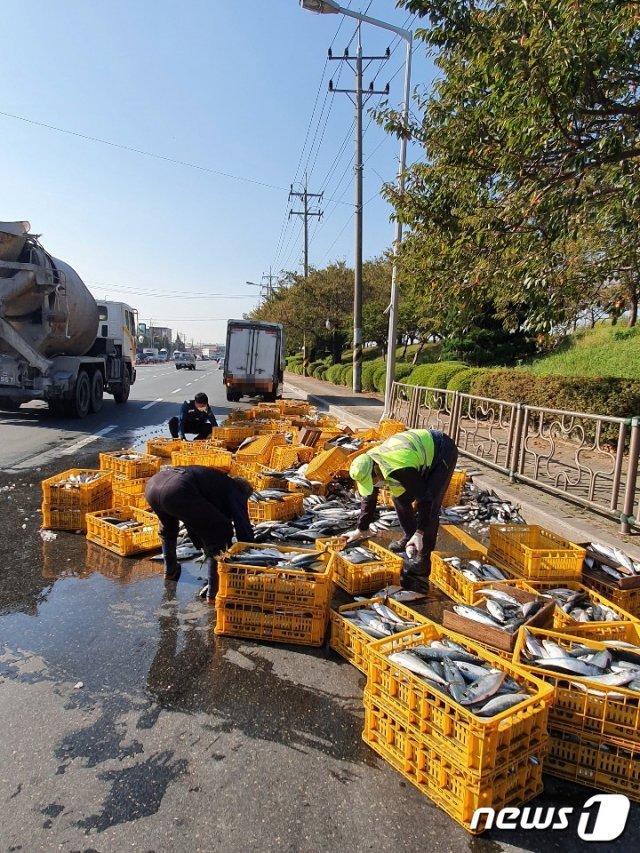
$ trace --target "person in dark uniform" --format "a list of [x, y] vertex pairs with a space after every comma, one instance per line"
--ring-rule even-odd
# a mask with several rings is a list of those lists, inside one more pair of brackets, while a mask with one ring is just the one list
[[217, 588], [216, 556], [230, 546], [234, 532], [238, 541], [253, 542], [254, 536], [247, 509], [247, 501], [253, 490], [251, 484], [242, 478], [230, 476], [211, 467], [197, 466], [183, 467], [165, 466], [149, 480], [145, 489], [145, 497], [160, 521], [159, 529], [165, 566], [165, 580], [178, 581], [181, 570], [176, 554], [177, 542], [180, 520], [184, 523], [194, 545], [204, 550], [208, 581], [199, 594], [210, 602], [214, 599]]
[[168, 424], [170, 432], [173, 438], [185, 439], [187, 433], [195, 433], [195, 440], [205, 440], [210, 436], [213, 428], [218, 426], [216, 418], [209, 404], [207, 395], [200, 391], [193, 400], [185, 401], [182, 405], [179, 416], [175, 416], [170, 419]]

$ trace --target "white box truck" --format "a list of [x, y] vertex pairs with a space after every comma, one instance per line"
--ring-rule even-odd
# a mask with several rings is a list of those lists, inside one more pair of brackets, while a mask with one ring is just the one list
[[228, 401], [237, 402], [243, 396], [262, 396], [265, 402], [272, 402], [282, 394], [284, 363], [284, 332], [281, 324], [242, 320], [228, 320], [223, 377]]

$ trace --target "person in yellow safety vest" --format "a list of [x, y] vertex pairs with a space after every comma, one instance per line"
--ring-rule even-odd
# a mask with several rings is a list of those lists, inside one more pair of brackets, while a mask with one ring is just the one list
[[364, 537], [375, 516], [378, 490], [385, 485], [389, 488], [404, 536], [389, 547], [396, 552], [405, 551], [412, 564], [403, 571], [403, 578], [409, 582], [413, 579], [424, 579], [429, 576], [431, 553], [435, 547], [438, 532], [441, 503], [454, 471], [458, 456], [457, 447], [450, 437], [438, 430], [416, 429], [400, 432], [353, 460], [349, 472], [361, 497], [361, 510], [357, 529], [347, 534], [348, 542], [356, 542]]

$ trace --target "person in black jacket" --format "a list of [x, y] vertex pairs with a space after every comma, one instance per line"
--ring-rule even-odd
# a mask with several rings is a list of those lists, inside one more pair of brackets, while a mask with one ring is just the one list
[[232, 477], [211, 467], [197, 466], [183, 467], [164, 467], [148, 481], [145, 490], [145, 497], [160, 521], [159, 529], [165, 566], [165, 580], [178, 581], [181, 570], [176, 554], [179, 521], [183, 522], [195, 546], [204, 550], [208, 581], [200, 593], [201, 597], [213, 602], [217, 586], [216, 556], [230, 546], [234, 533], [239, 542], [254, 542], [254, 536], [247, 509], [247, 501], [253, 490], [250, 482], [238, 477]]
[[200, 391], [193, 400], [185, 401], [182, 405], [179, 416], [175, 416], [170, 419], [168, 426], [173, 438], [185, 439], [187, 433], [195, 433], [195, 440], [205, 440], [210, 436], [213, 428], [218, 426], [215, 416], [209, 404], [207, 395]]

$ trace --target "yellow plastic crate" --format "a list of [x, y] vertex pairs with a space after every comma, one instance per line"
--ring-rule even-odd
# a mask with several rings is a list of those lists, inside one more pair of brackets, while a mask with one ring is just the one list
[[349, 453], [338, 446], [325, 451], [322, 451], [316, 455], [308, 465], [305, 475], [308, 480], [316, 481], [325, 484], [329, 483], [335, 473], [344, 469]]
[[119, 479], [116, 478], [113, 482], [113, 506], [118, 507], [126, 507], [130, 506], [142, 509], [150, 509], [144, 494], [148, 478], [139, 478], [135, 480]]
[[586, 550], [537, 525], [490, 525], [490, 542], [487, 556], [489, 561], [508, 568], [512, 573], [530, 580], [580, 580]]
[[379, 603], [384, 604], [403, 619], [425, 624], [430, 620], [400, 602], [382, 597], [378, 597], [339, 607], [330, 613], [331, 628], [330, 645], [335, 651], [366, 675], [368, 670], [368, 648], [375, 639], [350, 621], [342, 614], [369, 606], [373, 603]]
[[[433, 743], [415, 738], [412, 730], [382, 707], [365, 691], [365, 725], [362, 740], [466, 830], [475, 835], [485, 830], [484, 820], [476, 825], [474, 815], [477, 809], [490, 807], [498, 811], [506, 806], [519, 806], [539, 795], [543, 789], [541, 760], [546, 748], [546, 737], [534, 751], [519, 755], [510, 764], [497, 771], [478, 774], [452, 764]], [[530, 761], [533, 756], [537, 762]]]
[[303, 504], [304, 496], [301, 494], [288, 494], [277, 501], [259, 501], [249, 500], [247, 505], [250, 519], [253, 524], [265, 521], [278, 520], [289, 520], [297, 517], [303, 514], [304, 510]]
[[311, 447], [303, 445], [296, 445], [298, 456], [298, 460], [301, 464], [308, 463], [315, 457], [318, 451], [315, 447]]
[[[581, 735], [613, 738], [640, 746], [640, 694], [620, 686], [614, 687], [582, 677], [577, 677], [550, 671], [528, 662], [524, 654], [525, 634], [521, 631], [516, 642], [513, 660], [517, 666], [543, 680], [554, 688], [554, 700], [550, 715], [550, 725], [558, 729], [574, 731]], [[539, 629], [528, 629], [537, 640], [548, 639], [567, 649], [579, 644], [598, 650], [607, 648], [601, 642], [589, 639], [582, 634], [578, 637]], [[587, 694], [587, 688], [595, 692]]]
[[156, 456], [163, 458], [171, 458], [172, 452], [182, 449], [183, 442], [179, 439], [163, 437], [152, 439], [146, 442], [146, 454]]
[[570, 628], [565, 629], [560, 632], [579, 638], [586, 638], [602, 642], [606, 640], [620, 640], [640, 647], [640, 623], [635, 622], [587, 623], [576, 623]]
[[252, 417], [259, 418], [266, 418], [268, 417], [279, 418], [281, 413], [281, 408], [278, 403], [259, 403], [251, 408], [250, 410]]
[[233, 454], [229, 451], [217, 448], [213, 448], [204, 452], [178, 451], [171, 454], [171, 465], [179, 467], [197, 465], [211, 467], [215, 468], [226, 473], [230, 471], [233, 460]]
[[258, 431], [253, 423], [245, 425], [243, 421], [241, 425], [237, 425], [213, 428], [210, 437], [215, 440], [221, 440], [228, 449], [235, 449], [246, 439], [258, 434]]
[[[108, 508], [112, 497], [112, 473], [105, 471], [97, 471], [93, 469], [70, 469], [42, 481], [42, 489], [43, 501], [49, 509], [66, 509], [84, 512]], [[99, 475], [93, 482], [70, 485], [63, 482], [71, 476], [77, 476], [82, 474]]]
[[[471, 581], [460, 572], [445, 562], [445, 558], [458, 557], [464, 562], [475, 560], [487, 564], [493, 564], [487, 555], [479, 551], [464, 551], [462, 552], [432, 552], [431, 559], [431, 571], [429, 580], [455, 602], [467, 604], [474, 604], [478, 596], [478, 590], [489, 585], [493, 582], [488, 580], [477, 582]], [[507, 577], [507, 581], [512, 582], [516, 580], [515, 575], [504, 568], [500, 568]], [[519, 588], [526, 588], [526, 581], [520, 581]]]
[[393, 498], [389, 489], [385, 488], [380, 488], [378, 491], [377, 502], [378, 506], [389, 508], [393, 508]]
[[273, 448], [268, 465], [272, 470], [283, 471], [294, 466], [298, 463], [298, 447], [293, 445], [287, 445], [283, 446], [277, 446]]
[[[375, 702], [410, 730], [414, 738], [438, 748], [444, 758], [459, 768], [476, 773], [490, 772], [508, 767], [522, 756], [543, 748], [546, 741], [547, 722], [553, 693], [548, 684], [464, 637], [431, 622], [423, 626], [370, 643], [367, 689]], [[515, 679], [531, 697], [514, 707], [490, 718], [479, 717], [424, 680], [387, 658], [391, 653], [406, 650], [417, 644], [443, 639], [450, 639]]]
[[365, 540], [361, 544], [380, 557], [382, 562], [370, 562], [356, 565], [348, 561], [340, 552], [343, 548], [334, 547], [334, 579], [336, 584], [352, 595], [357, 595], [375, 592], [390, 584], [399, 584], [403, 563], [403, 557], [393, 553], [372, 540]]
[[629, 613], [636, 618], [640, 618], [640, 588], [622, 589], [614, 583], [610, 583], [594, 579], [591, 575], [585, 573], [583, 579], [585, 586], [595, 591], [610, 601], [617, 607]]
[[277, 405], [281, 414], [286, 415], [308, 415], [313, 408], [308, 402], [300, 400], [283, 400], [276, 401], [276, 405]]
[[327, 626], [327, 608], [308, 609], [303, 607], [260, 605], [223, 597], [219, 593], [216, 597], [216, 619], [215, 634], [220, 635], [299, 645], [318, 646], [323, 644]]
[[[93, 513], [88, 513], [86, 517], [87, 527], [87, 539], [108, 549], [122, 556], [128, 556], [149, 551], [158, 550], [161, 546], [161, 541], [159, 535], [159, 519], [153, 514], [134, 507], [125, 508], [113, 508]], [[140, 522], [140, 527], [131, 529], [121, 529], [103, 520], [106, 517], [113, 517], [125, 521], [135, 521]]]
[[[99, 454], [101, 470], [108, 470], [121, 475], [131, 480], [146, 477], [150, 477], [158, 471], [160, 467], [160, 458], [152, 455], [140, 453], [134, 450], [104, 452]], [[122, 453], [136, 457], [132, 459], [123, 459], [118, 456]]]
[[586, 740], [561, 731], [550, 730], [549, 749], [544, 767], [545, 773], [606, 792], [621, 793], [636, 801], [640, 801], [640, 746], [635, 747], [609, 739]]
[[[558, 605], [555, 610], [553, 629], [567, 633], [571, 633], [574, 628], [581, 625], [604, 627], [611, 626], [617, 623], [637, 622], [636, 617], [619, 607], [613, 602], [584, 585], [574, 581], [564, 581], [562, 587], [587, 594], [592, 602], [612, 608], [617, 613], [618, 617], [615, 622], [603, 621], [599, 622], [581, 623], [574, 619], [563, 611]], [[528, 581], [530, 587], [536, 591], [543, 593], [559, 585], [548, 581]]]
[[254, 441], [244, 447], [240, 448], [236, 453], [236, 460], [244, 464], [248, 463], [268, 465], [274, 448], [278, 446], [282, 446], [286, 445], [286, 440], [283, 435], [275, 434], [258, 436]]
[[50, 507], [47, 503], [43, 503], [41, 508], [42, 514], [42, 526], [44, 529], [76, 532], [82, 532], [86, 531], [86, 510]]
[[[292, 606], [310, 608], [328, 608], [334, 591], [333, 580], [333, 568], [330, 554], [318, 555], [326, 566], [324, 572], [309, 572], [293, 569], [255, 567], [244, 565], [235, 565], [228, 562], [229, 558], [255, 546], [247, 543], [235, 543], [217, 563], [219, 582], [218, 593], [224, 598], [231, 598], [253, 604], [273, 606]], [[293, 553], [314, 553], [313, 551], [283, 546], [268, 546], [281, 551], [285, 555]]]
[[365, 442], [374, 441], [380, 443], [381, 437], [377, 429], [373, 428], [369, 428], [367, 429], [358, 429], [354, 430], [354, 437], [359, 439]]
[[382, 419], [379, 423], [377, 430], [379, 437], [384, 440], [400, 432], [407, 430], [406, 425], [400, 421], [392, 419]]
[[455, 470], [451, 480], [443, 497], [442, 504], [443, 507], [454, 506], [460, 502], [467, 479], [467, 472], [464, 470]]

